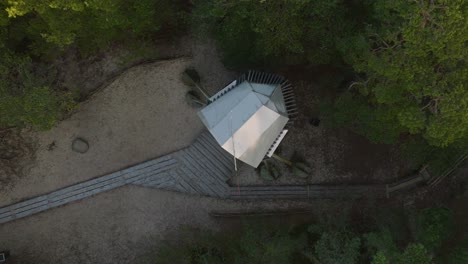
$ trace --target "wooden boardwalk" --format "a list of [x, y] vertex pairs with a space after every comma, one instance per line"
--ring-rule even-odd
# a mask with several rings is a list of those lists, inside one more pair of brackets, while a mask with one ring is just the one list
[[367, 196], [376, 197], [381, 197], [385, 196], [386, 185], [291, 185], [289, 186], [244, 186], [237, 188], [232, 187], [229, 198], [234, 199], [253, 199], [257, 200], [262, 199], [331, 199], [344, 198], [348, 199], [350, 198], [354, 199]]
[[196, 194], [222, 198], [229, 196], [229, 186], [226, 182], [232, 175], [234, 171], [233, 158], [216, 143], [214, 139], [208, 132], [203, 132], [191, 146], [171, 154], [169, 156], [175, 160], [177, 165], [170, 170], [162, 173], [141, 179], [132, 183], [142, 186], [181, 192], [192, 194]]
[[107, 191], [129, 184], [194, 194], [216, 197], [228, 197], [230, 188], [226, 182], [234, 171], [233, 161], [228, 153], [217, 144], [208, 132], [204, 132], [191, 146], [176, 152], [106, 175], [80, 183], [43, 195], [0, 208], [0, 224], [41, 212], [53, 208], [72, 202], [80, 200], [102, 192]]
[[28, 216], [72, 202], [80, 200], [102, 192], [111, 190], [128, 184], [198, 195], [231, 199], [312, 199], [335, 198], [357, 198], [363, 196], [385, 195], [385, 185], [337, 186], [309, 185], [301, 186], [254, 186], [230, 187], [227, 182], [234, 172], [234, 163], [233, 158], [230, 154], [220, 147], [208, 131], [204, 131], [193, 144], [186, 148], [164, 156], [106, 175], [60, 189], [56, 191], [0, 208], [0, 224]]
[[106, 191], [150, 177], [154, 176], [169, 170], [175, 166], [177, 161], [169, 155], [157, 159], [140, 164], [130, 168], [77, 184], [43, 195], [14, 204], [0, 208], [0, 224], [37, 213], [68, 203], [75, 201]]

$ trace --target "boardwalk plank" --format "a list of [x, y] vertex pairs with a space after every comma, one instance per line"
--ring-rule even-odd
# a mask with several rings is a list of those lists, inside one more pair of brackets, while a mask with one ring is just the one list
[[178, 189], [184, 190], [189, 193], [198, 193], [198, 188], [200, 187], [194, 187], [189, 178], [184, 177], [180, 174], [174, 174], [173, 177], [176, 181], [176, 185], [181, 185], [179, 186], [183, 187]]
[[212, 186], [201, 179], [200, 178], [200, 172], [190, 165], [186, 165], [188, 166], [181, 166], [181, 174], [180, 172], [181, 177], [186, 177], [190, 178], [193, 185], [195, 185], [199, 194], [211, 196], [217, 196], [220, 191]]
[[5, 223], [16, 219], [11, 215], [8, 215], [8, 216], [0, 218], [0, 224]]
[[21, 218], [30, 215], [38, 213], [49, 209], [50, 208], [48, 204], [46, 204], [26, 211], [22, 211], [14, 214], [15, 219], [16, 218]]
[[[158, 183], [167, 181], [171, 179], [171, 176], [169, 175], [169, 171], [164, 171], [160, 173], [151, 177], [144, 178], [134, 182], [132, 184], [136, 185], [149, 186], [153, 186]], [[174, 168], [170, 169], [173, 170]]]
[[122, 186], [126, 184], [124, 180], [120, 179], [122, 180], [117, 180], [114, 182], [104, 185], [94, 186], [90, 187], [85, 190], [80, 190], [74, 191], [51, 198], [50, 201], [52, 203], [64, 200], [72, 199], [69, 201], [73, 201], [73, 197], [85, 197], [90, 196], [94, 194], [112, 189]]
[[223, 192], [223, 190], [220, 190], [218, 186], [214, 185], [208, 184], [204, 177], [206, 177], [202, 171], [200, 171], [197, 165], [191, 161], [185, 152], [180, 153], [179, 158], [184, 164], [186, 166], [181, 166], [182, 170], [187, 177], [191, 177], [197, 184], [199, 187], [199, 193], [207, 195], [220, 196]]
[[0, 208], [0, 214], [13, 209], [13, 210], [19, 208], [23, 207], [40, 202], [47, 200], [47, 196], [46, 195], [42, 195], [37, 197], [16, 203], [11, 205]]
[[176, 163], [177, 161], [173, 159], [169, 159], [171, 160], [166, 160], [152, 165], [125, 173], [124, 172], [124, 177], [127, 178], [131, 178], [135, 176], [142, 175], [140, 174], [146, 173], [170, 166]]
[[15, 208], [11, 208], [10, 211], [13, 213], [11, 214], [16, 214], [22, 212], [30, 210], [34, 210], [32, 209], [43, 206], [47, 206], [49, 202], [47, 200], [43, 200], [43, 201], [27, 205], [27, 206]]
[[194, 169], [192, 167], [191, 169], [184, 165], [179, 168], [180, 170], [179, 175], [183, 176], [188, 177], [192, 185], [196, 187], [197, 189], [198, 194], [212, 196], [218, 197], [218, 193], [221, 191], [208, 184], [207, 184], [199, 179], [199, 177], [197, 173], [193, 172]]
[[97, 178], [84, 182], [73, 185], [59, 190], [49, 194], [48, 199], [68, 193], [75, 191], [75, 192], [83, 189], [85, 190], [90, 188], [94, 188], [97, 186], [101, 186], [106, 184], [110, 184], [123, 178], [123, 177], [130, 178], [152, 170], [153, 168], [157, 168], [165, 165], [174, 163], [176, 161], [167, 161], [167, 159], [163, 159], [162, 162], [152, 163], [151, 166], [149, 162], [146, 162], [146, 166], [134, 171], [133, 174], [128, 175], [122, 172], [126, 170], [116, 172]]
[[219, 187], [215, 189], [219, 189], [223, 190], [226, 185], [227, 188], [227, 185], [223, 180], [216, 176], [216, 175], [206, 168], [206, 165], [202, 162], [198, 162], [197, 159], [192, 156], [189, 149], [188, 148], [185, 152], [185, 156], [184, 157], [201, 173], [199, 177], [198, 177], [200, 181], [204, 182], [206, 185], [215, 186]]
[[199, 152], [207, 158], [208, 162], [215, 166], [227, 177], [226, 180], [230, 178], [231, 177], [234, 170], [233, 160], [232, 159], [229, 163], [213, 153], [209, 153], [209, 151], [206, 147], [199, 143], [196, 143], [192, 145], [192, 149], [193, 148]]
[[200, 142], [195, 142], [195, 143], [191, 145], [191, 148], [195, 149], [202, 154], [209, 160], [215, 162], [227, 170], [234, 166], [232, 164], [233, 160], [229, 161], [221, 156], [216, 151], [212, 149], [208, 146], [207, 145]]
[[128, 184], [132, 184], [136, 181], [143, 180], [149, 178], [158, 177], [158, 174], [163, 173], [161, 172], [167, 171], [173, 169], [176, 165], [175, 163], [173, 164], [162, 167], [160, 167], [157, 169], [148, 171], [140, 174], [136, 174], [135, 176], [126, 178], [125, 181]]
[[9, 211], [6, 211], [0, 214], [0, 219], [8, 217], [12, 215], [11, 211], [7, 210]]
[[228, 152], [221, 147], [213, 136], [208, 132], [206, 132], [199, 137], [199, 142], [201, 143], [211, 150], [212, 150], [217, 153], [228, 162], [232, 162], [233, 158], [233, 156]]
[[223, 159], [227, 162], [233, 162], [233, 156], [231, 155], [220, 146], [218, 144], [214, 138], [213, 139], [211, 135], [203, 134], [202, 134], [197, 141], [201, 144], [205, 146], [216, 155]]
[[137, 170], [150, 166], [166, 161], [172, 159], [172, 157], [169, 153], [169, 155], [165, 155], [155, 159], [146, 161], [142, 163], [137, 164], [121, 170], [120, 171], [124, 173], [130, 172], [136, 170]]
[[225, 169], [218, 167], [219, 165], [210, 160], [208, 157], [206, 157], [194, 148], [190, 148], [188, 149], [187, 150], [187, 154], [193, 159], [197, 161], [200, 165], [202, 167], [205, 169], [206, 173], [212, 175], [215, 181], [219, 180], [221, 182], [225, 183], [228, 179], [230, 174], [225, 171], [228, 169]]

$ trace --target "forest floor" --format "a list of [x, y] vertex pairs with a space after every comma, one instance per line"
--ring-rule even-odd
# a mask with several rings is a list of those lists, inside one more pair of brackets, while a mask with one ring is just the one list
[[[139, 65], [128, 69], [130, 65], [138, 64], [137, 58], [123, 64], [122, 58], [132, 56], [114, 50], [85, 63], [72, 55], [66, 56], [58, 64], [62, 69], [59, 75], [59, 85], [71, 90], [76, 89], [87, 100], [81, 103], [71, 116], [50, 131], [42, 132], [25, 131], [23, 136], [35, 143], [35, 159], [24, 159], [22, 167], [27, 168], [17, 176], [12, 176], [7, 184], [0, 188], [0, 207], [26, 198], [45, 193], [130, 166], [177, 150], [190, 144], [203, 128], [196, 115], [196, 111], [185, 103], [185, 93], [188, 88], [180, 81], [180, 75], [186, 67], [193, 66], [202, 77], [202, 86], [212, 93], [223, 87], [235, 78], [236, 74], [224, 68], [213, 43], [184, 39], [168, 47], [164, 54], [157, 55], [154, 59], [180, 58]], [[138, 258], [151, 242], [170, 238], [183, 225], [217, 229], [217, 224], [208, 215], [208, 211], [220, 209], [271, 208], [300, 206], [316, 209], [324, 202], [268, 202], [244, 203], [189, 196], [157, 190], [131, 186], [126, 186], [119, 189], [23, 219], [0, 225], [0, 246], [10, 249], [20, 263], [130, 263]], [[382, 181], [394, 178], [400, 167], [394, 163], [392, 150], [384, 146], [376, 146], [346, 131], [334, 132], [325, 128], [309, 126], [306, 121], [310, 113], [304, 113], [297, 128], [291, 131], [284, 143], [293, 146], [283, 148], [282, 153], [288, 157], [296, 150], [311, 163], [315, 174], [307, 181], [315, 183], [363, 183], [378, 179]], [[90, 143], [90, 150], [84, 154], [72, 153], [71, 144], [74, 137], [82, 137]], [[253, 169], [247, 169], [241, 178], [233, 179], [239, 183], [259, 183]], [[308, 104], [315, 104], [310, 93], [301, 98]], [[283, 176], [277, 183], [296, 181]]]

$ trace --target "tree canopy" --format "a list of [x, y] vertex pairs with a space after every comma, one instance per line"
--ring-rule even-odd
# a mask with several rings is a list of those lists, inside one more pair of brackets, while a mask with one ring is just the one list
[[90, 0], [86, 1], [80, 0], [46, 0], [42, 1], [28, 0], [16, 1], [0, 0], [8, 17], [7, 22], [9, 30], [9, 40], [12, 46], [17, 46], [22, 42], [26, 42], [28, 50], [36, 54], [43, 54], [57, 48], [64, 48], [72, 44], [78, 45], [82, 52], [88, 53], [107, 46], [113, 41], [117, 40], [134, 39], [140, 37], [145, 37], [152, 33], [157, 32], [165, 24], [175, 24], [177, 19], [175, 4], [167, 0]]
[[[256, 264], [271, 263], [298, 263], [302, 264], [323, 263], [335, 263], [411, 264], [458, 263], [466, 259], [466, 246], [464, 241], [458, 242], [448, 240], [449, 237], [439, 235], [450, 230], [448, 225], [453, 223], [450, 210], [439, 208], [427, 208], [415, 213], [422, 227], [417, 232], [416, 240], [407, 236], [399, 237], [403, 234], [407, 234], [409, 229], [413, 228], [407, 215], [402, 215], [403, 219], [395, 219], [400, 217], [388, 208], [381, 212], [385, 215], [387, 223], [381, 222], [366, 221], [367, 231], [359, 231], [356, 227], [349, 224], [349, 214], [340, 215], [339, 219], [325, 219], [317, 221], [304, 227], [274, 225], [266, 223], [251, 223], [234, 232], [226, 231], [216, 233], [185, 230], [184, 235], [184, 242], [176, 245], [168, 244], [164, 246], [153, 255], [148, 255], [146, 263], [183, 263], [198, 264], [221, 263], [225, 264], [246, 263]], [[445, 252], [438, 251], [448, 245], [453, 246], [455, 242], [456, 250]], [[397, 228], [404, 232], [393, 232]]]
[[267, 64], [272, 62], [293, 64], [313, 62], [319, 64], [324, 64], [339, 60], [335, 43], [337, 38], [352, 30], [357, 24], [348, 17], [345, 1], [341, 0], [311, 0], [289, 1], [285, 0], [273, 1], [253, 1], [247, 0], [233, 1], [209, 0], [207, 1], [197, 1], [195, 5], [194, 18], [197, 23], [204, 23], [218, 42], [224, 53], [225, 62], [232, 66], [243, 66], [262, 63]]
[[137, 41], [141, 39], [148, 38], [164, 26], [177, 24], [179, 19], [175, 2], [167, 0], [48, 0], [41, 1], [31, 0], [0, 0], [0, 127], [22, 127], [27, 126], [43, 129], [51, 129], [62, 115], [74, 105], [70, 92], [61, 90], [53, 85], [55, 79], [54, 70], [50, 62], [68, 48], [74, 47], [84, 56], [93, 54], [115, 42]]
[[[199, 31], [213, 35], [220, 47], [225, 61], [231, 67], [271, 67], [290, 64], [311, 65], [328, 65], [352, 69], [355, 79], [335, 97], [330, 116], [334, 124], [346, 126], [376, 142], [395, 143], [403, 135], [419, 135], [433, 146], [468, 145], [468, 70], [466, 66], [468, 35], [468, 3], [463, 0], [414, 0], [377, 1], [311, 0], [286, 1], [250, 0], [229, 1], [217, 0], [193, 1], [192, 23]], [[179, 1], [161, 0], [20, 0], [0, 0], [0, 49], [7, 50], [6, 56], [46, 61], [69, 47], [76, 47], [83, 55], [92, 54], [116, 41], [133, 42], [149, 38], [165, 26], [184, 24]], [[42, 87], [42, 96], [54, 93]], [[55, 98], [41, 104], [54, 104]], [[47, 109], [38, 107], [38, 113]], [[18, 65], [22, 65], [22, 59], [18, 59]]]
[[67, 108], [72, 106], [71, 98], [68, 94], [61, 92], [57, 92], [50, 88], [50, 84], [46, 76], [42, 76], [36, 73], [30, 58], [27, 56], [15, 54], [7, 50], [0, 48], [0, 127], [17, 127], [30, 126], [44, 130], [49, 129], [54, 126], [61, 115]]
[[468, 70], [466, 66], [468, 35], [467, 17], [468, 13], [468, 2], [461, 0], [447, 1], [443, 0], [349, 1], [336, 0], [332, 1], [314, 0], [288, 1], [229, 1], [212, 0], [198, 2], [195, 16], [205, 23], [222, 48], [226, 62], [235, 66], [244, 63], [270, 65], [275, 62], [299, 64], [330, 64], [341, 67], [349, 64], [355, 72], [356, 79], [335, 102], [332, 116], [335, 124], [344, 125], [376, 142], [395, 143], [403, 134], [422, 135], [430, 145], [442, 147], [466, 141], [468, 130]]
[[[446, 146], [467, 137], [468, 130], [468, 90], [465, 85], [468, 81], [468, 70], [466, 66], [468, 35], [467, 19], [468, 3], [462, 0], [448, 1], [410, 1], [399, 0], [395, 1], [375, 1], [372, 19], [373, 23], [368, 25], [362, 33], [345, 39], [341, 46], [345, 60], [352, 65], [356, 72], [361, 73], [361, 78], [350, 86], [350, 91], [337, 101], [338, 114], [347, 114], [345, 120], [352, 126], [356, 126], [362, 133], [377, 141], [394, 142], [401, 133], [420, 134], [431, 144], [437, 146]], [[348, 105], [354, 110], [349, 113]]]

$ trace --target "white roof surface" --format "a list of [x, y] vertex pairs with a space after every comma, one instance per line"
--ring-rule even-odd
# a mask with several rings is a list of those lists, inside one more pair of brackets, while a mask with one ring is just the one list
[[208, 105], [198, 113], [202, 121], [220, 145], [227, 151], [240, 160], [254, 167], [258, 166], [265, 156], [269, 149], [280, 134], [288, 121], [283, 96], [281, 90], [280, 85], [273, 85], [254, 83], [245, 81], [223, 95], [211, 98], [212, 103]]

